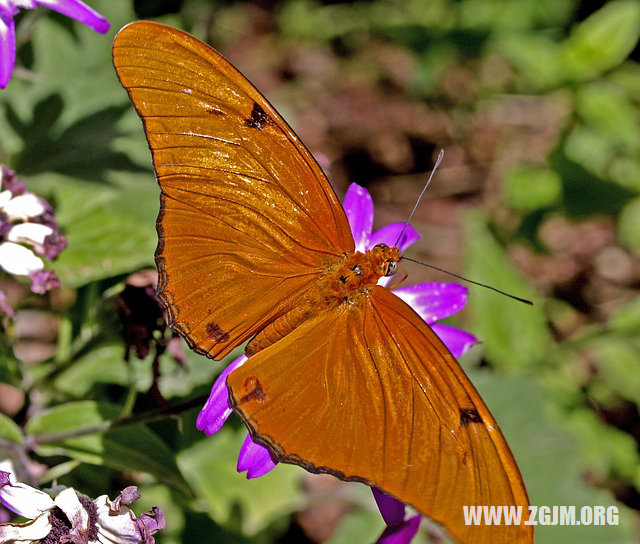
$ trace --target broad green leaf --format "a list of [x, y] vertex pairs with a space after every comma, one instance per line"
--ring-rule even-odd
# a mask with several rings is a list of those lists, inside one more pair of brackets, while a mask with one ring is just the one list
[[16, 386], [20, 385], [20, 373], [18, 367], [18, 363], [9, 345], [4, 342], [0, 342], [0, 382], [10, 384]]
[[606, 177], [607, 170], [616, 152], [616, 148], [615, 143], [610, 138], [589, 126], [579, 125], [572, 130], [567, 137], [565, 143], [565, 150], [567, 157], [592, 173], [596, 175]]
[[620, 156], [615, 159], [610, 166], [608, 173], [610, 179], [626, 189], [640, 193], [640, 156]]
[[268, 474], [259, 478], [248, 480], [236, 471], [237, 457], [246, 434], [245, 428], [233, 430], [229, 425], [214, 436], [199, 442], [178, 454], [177, 463], [201, 501], [201, 509], [209, 514], [216, 523], [241, 529], [244, 534], [252, 535], [262, 530], [276, 520], [290, 514], [301, 507], [302, 496], [300, 486], [303, 469], [289, 465], [280, 464]]
[[640, 65], [632, 62], [626, 62], [613, 72], [608, 78], [608, 79], [616, 84], [626, 92], [628, 96], [634, 100], [637, 104], [640, 97]]
[[[114, 429], [106, 432], [71, 438], [48, 444], [37, 445], [37, 452], [42, 456], [63, 455], [91, 464], [104, 465], [120, 470], [129, 470], [145, 472], [152, 474], [162, 481], [180, 490], [186, 494], [190, 494], [190, 490], [175, 462], [174, 454], [165, 443], [144, 425], [137, 424]], [[91, 401], [80, 401], [59, 405], [36, 416], [29, 421], [25, 430], [28, 436], [37, 442], [39, 436], [66, 431], [86, 429], [107, 421], [114, 421], [119, 416], [119, 407], [107, 403]]]
[[596, 477], [604, 480], [611, 476], [618, 477], [622, 476], [632, 480], [640, 465], [640, 459], [635, 441], [631, 435], [621, 430], [603, 423], [598, 417], [594, 411], [586, 408], [579, 408], [567, 415], [567, 423], [580, 439], [582, 446], [580, 452], [580, 464]]
[[509, 61], [514, 65], [522, 79], [524, 89], [541, 89], [554, 87], [563, 81], [563, 73], [559, 56], [560, 46], [548, 37], [542, 34], [526, 34], [522, 35], [513, 33], [497, 39], [496, 49]]
[[[488, 371], [474, 369], [468, 373], [498, 422], [515, 457], [524, 479], [531, 503], [535, 505], [575, 505], [579, 516], [581, 506], [608, 505], [617, 505], [612, 495], [605, 491], [589, 486], [582, 477], [583, 455], [591, 447], [588, 443], [581, 444], [579, 440], [571, 431], [568, 423], [558, 423], [549, 415], [550, 399], [532, 377], [499, 376]], [[618, 505], [620, 509], [620, 526], [547, 526], [539, 525], [535, 528], [536, 542], [559, 544], [599, 544], [606, 542], [625, 544], [635, 542], [634, 515], [622, 505]], [[608, 446], [604, 441], [600, 446], [605, 450]]]
[[640, 136], [639, 115], [636, 107], [623, 90], [611, 83], [600, 80], [593, 83], [579, 87], [576, 93], [576, 111], [583, 121], [594, 129], [603, 134], [614, 143], [623, 149], [636, 150], [640, 144]]
[[623, 209], [618, 220], [618, 236], [623, 245], [632, 251], [637, 255], [640, 255], [640, 198], [635, 198], [628, 203]]
[[505, 178], [503, 184], [503, 193], [508, 204], [521, 212], [528, 212], [553, 205], [559, 202], [562, 196], [562, 185], [560, 177], [554, 170], [521, 166], [511, 171]]
[[[132, 375], [123, 358], [124, 352], [124, 343], [102, 345], [82, 355], [56, 376], [53, 385], [55, 389], [81, 399], [98, 384], [117, 384], [125, 387], [129, 385]], [[149, 383], [144, 383], [140, 387], [148, 387]]]
[[114, 179], [114, 184], [91, 183], [58, 175], [47, 174], [33, 179], [34, 190], [39, 190], [51, 198], [56, 209], [58, 221], [67, 237], [69, 244], [52, 266], [65, 285], [79, 287], [89, 282], [133, 271], [139, 268], [152, 265], [157, 238], [155, 227], [155, 218], [158, 208], [158, 192], [151, 174], [135, 175], [120, 175]]
[[609, 327], [617, 332], [623, 332], [635, 334], [640, 330], [640, 297], [638, 297], [615, 311], [609, 319]]
[[574, 80], [582, 80], [594, 77], [620, 64], [634, 48], [640, 35], [640, 4], [635, 0], [620, 0], [609, 2], [577, 26], [563, 45], [562, 57], [564, 66], [570, 78]]
[[18, 444], [22, 443], [23, 439], [23, 435], [21, 429], [14, 421], [4, 414], [0, 413], [0, 439]]
[[598, 370], [598, 378], [604, 381], [609, 387], [621, 397], [633, 402], [640, 406], [640, 369], [638, 365], [640, 361], [640, 350], [628, 339], [619, 335], [608, 334], [596, 338], [587, 343], [583, 348], [589, 359], [593, 361]]
[[466, 255], [466, 275], [477, 280], [518, 296], [533, 300], [536, 306], [529, 306], [515, 301], [485, 289], [471, 286], [468, 306], [471, 316], [472, 325], [469, 329], [482, 341], [486, 357], [492, 364], [507, 369], [530, 367], [544, 363], [547, 352], [553, 347], [552, 338], [547, 328], [541, 300], [509, 261], [504, 250], [490, 232], [486, 224], [480, 215], [474, 213], [467, 216], [465, 225]]

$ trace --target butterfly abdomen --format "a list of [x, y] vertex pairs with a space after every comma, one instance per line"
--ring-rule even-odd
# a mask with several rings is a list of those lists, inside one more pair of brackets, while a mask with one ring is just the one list
[[286, 336], [311, 316], [311, 305], [302, 303], [278, 318], [261, 331], [250, 341], [245, 350], [246, 356], [251, 356]]

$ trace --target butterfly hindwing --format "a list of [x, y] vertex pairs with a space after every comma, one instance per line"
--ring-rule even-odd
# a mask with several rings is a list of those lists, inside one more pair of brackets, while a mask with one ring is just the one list
[[463, 505], [522, 506], [526, 518], [528, 500], [522, 479], [506, 442], [493, 417], [467, 377], [436, 335], [407, 304], [384, 288], [377, 286], [357, 305], [346, 304], [318, 314], [283, 339], [255, 355], [227, 378], [233, 403], [257, 439], [271, 449], [282, 461], [298, 464], [314, 472], [326, 472], [379, 487], [439, 522], [460, 542], [478, 544], [532, 542], [532, 527], [521, 526], [464, 525]]
[[160, 274], [158, 292], [167, 310], [173, 328], [180, 332], [194, 350], [215, 358], [222, 357], [292, 307], [293, 301], [312, 284], [320, 269], [354, 247], [347, 219], [331, 186], [310, 153], [266, 99], [216, 51], [186, 33], [157, 23], [143, 21], [130, 24], [117, 35], [113, 48], [114, 65], [120, 79], [142, 119], [161, 191], [161, 209], [157, 224], [159, 239], [156, 260]]

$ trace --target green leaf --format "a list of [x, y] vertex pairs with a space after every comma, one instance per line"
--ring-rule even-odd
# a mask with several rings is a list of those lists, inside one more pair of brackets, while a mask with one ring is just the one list
[[496, 44], [497, 50], [514, 65], [524, 82], [524, 89], [542, 89], [556, 86], [563, 81], [563, 75], [561, 63], [559, 58], [560, 46], [547, 36], [540, 34], [514, 34], [501, 37]]
[[583, 125], [579, 125], [572, 130], [567, 137], [565, 143], [565, 150], [568, 158], [580, 165], [594, 174], [600, 176], [605, 176], [608, 168], [616, 152], [615, 143], [609, 138], [592, 127]]
[[23, 443], [23, 436], [22, 431], [18, 425], [14, 421], [4, 414], [0, 413], [0, 439], [18, 444]]
[[[591, 444], [581, 442], [571, 431], [566, 421], [556, 422], [549, 414], [549, 408], [552, 402], [532, 377], [499, 376], [486, 370], [473, 369], [469, 375], [498, 422], [509, 444], [523, 476], [531, 503], [535, 505], [575, 505], [578, 516], [582, 506], [605, 505], [616, 505], [614, 498], [608, 492], [589, 486], [582, 477], [583, 454], [589, 451]], [[633, 515], [622, 505], [618, 505], [620, 512], [620, 526], [547, 526], [539, 525], [535, 528], [536, 542], [560, 544], [599, 544], [603, 542], [614, 542], [624, 544], [635, 542]], [[602, 440], [601, 451], [607, 448], [607, 442]]]
[[598, 369], [598, 377], [621, 397], [636, 403], [640, 407], [640, 373], [638, 367], [638, 361], [640, 361], [640, 353], [635, 345], [624, 336], [609, 334], [594, 339], [587, 343], [584, 348], [590, 360], [594, 362]]
[[[118, 428], [105, 432], [71, 438], [48, 444], [38, 444], [37, 453], [44, 456], [64, 455], [91, 464], [108, 466], [115, 469], [139, 471], [149, 473], [186, 494], [190, 494], [190, 489], [176, 464], [173, 453], [163, 441], [142, 423]], [[59, 405], [36, 416], [29, 421], [25, 429], [28, 436], [37, 442], [39, 436], [62, 432], [91, 428], [104, 422], [115, 420], [119, 414], [119, 407], [107, 403], [91, 401], [81, 401]]]
[[580, 464], [598, 479], [605, 480], [611, 476], [616, 478], [625, 477], [632, 482], [640, 464], [640, 459], [635, 441], [631, 435], [616, 428], [609, 426], [602, 422], [592, 410], [585, 408], [581, 408], [570, 413], [567, 419], [568, 424], [581, 440]]
[[56, 209], [58, 221], [67, 237], [69, 244], [52, 266], [65, 285], [79, 287], [89, 282], [133, 271], [141, 267], [152, 265], [157, 238], [155, 227], [155, 218], [158, 207], [158, 189], [150, 174], [120, 174], [114, 177], [114, 184], [93, 183], [49, 173], [30, 179], [30, 186], [40, 194], [49, 196]]
[[519, 166], [510, 172], [505, 178], [503, 184], [503, 189], [506, 201], [511, 206], [523, 212], [529, 212], [558, 203], [562, 197], [562, 185], [560, 177], [555, 171], [548, 169]]
[[611, 74], [608, 79], [616, 84], [625, 91], [627, 95], [637, 103], [640, 96], [640, 65], [628, 62], [622, 65]]
[[504, 250], [490, 232], [485, 222], [479, 214], [472, 213], [467, 216], [465, 225], [466, 255], [466, 275], [477, 280], [518, 296], [533, 300], [536, 306], [529, 306], [509, 299], [486, 289], [471, 287], [468, 307], [470, 312], [472, 325], [470, 329], [483, 343], [486, 358], [493, 364], [500, 367], [513, 369], [533, 366], [544, 362], [547, 353], [553, 346], [552, 338], [546, 326], [546, 321], [542, 308], [541, 301], [531, 286], [526, 282], [509, 261]]
[[633, 251], [636, 255], [640, 255], [640, 236], [637, 234], [640, 233], [640, 197], [630, 201], [623, 209], [618, 220], [618, 235], [620, 240], [629, 250]]
[[300, 468], [289, 465], [280, 464], [268, 474], [259, 478], [248, 480], [236, 471], [237, 456], [246, 434], [244, 427], [235, 431], [228, 425], [213, 437], [201, 441], [178, 454], [178, 464], [197, 495], [202, 501], [202, 507], [215, 522], [227, 527], [231, 525], [248, 535], [256, 534], [278, 519], [288, 515], [300, 508], [302, 500], [300, 481], [304, 471]]
[[131, 374], [123, 358], [124, 352], [124, 345], [120, 343], [102, 345], [90, 351], [74, 361], [69, 367], [56, 376], [53, 385], [55, 389], [77, 398], [82, 398], [98, 384], [117, 384], [123, 386], [128, 386], [131, 379]]
[[615, 311], [611, 316], [609, 320], [609, 327], [618, 332], [623, 332], [635, 334], [640, 330], [640, 298], [636, 298]]
[[608, 2], [600, 9], [578, 25], [563, 45], [562, 59], [569, 78], [578, 81], [594, 77], [620, 64], [633, 50], [640, 36], [640, 4], [635, 0], [620, 0]]
[[579, 86], [576, 93], [576, 111], [583, 121], [595, 129], [604, 133], [615, 142], [626, 146], [632, 150], [636, 148], [640, 141], [640, 129], [638, 125], [638, 112], [635, 106], [628, 96], [618, 86], [606, 81], [600, 80], [591, 84]]
[[4, 342], [0, 342], [0, 382], [10, 384], [16, 386], [20, 386], [20, 374], [17, 361], [13, 353], [13, 350]]

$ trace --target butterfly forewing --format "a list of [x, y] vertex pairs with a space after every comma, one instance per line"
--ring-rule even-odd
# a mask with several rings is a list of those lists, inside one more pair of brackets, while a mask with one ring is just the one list
[[217, 52], [184, 32], [154, 22], [136, 22], [124, 28], [114, 41], [113, 58], [118, 75], [143, 121], [161, 191], [161, 210], [158, 222], [159, 243], [156, 255], [160, 276], [158, 292], [167, 309], [173, 328], [182, 333], [194, 350], [219, 359], [291, 307], [295, 298], [308, 289], [323, 268], [354, 247], [347, 220], [331, 186], [313, 158], [286, 123], [260, 93]]
[[361, 304], [344, 306], [319, 314], [277, 343], [252, 357], [227, 378], [233, 401], [257, 439], [272, 449], [281, 460], [298, 464], [312, 471], [329, 473], [377, 486], [443, 524], [459, 542], [479, 544], [532, 542], [532, 527], [519, 526], [464, 525], [463, 505], [521, 506], [526, 519], [528, 502], [522, 479], [505, 440], [491, 414], [462, 370], [436, 335], [409, 306], [386, 289], [377, 286]]

